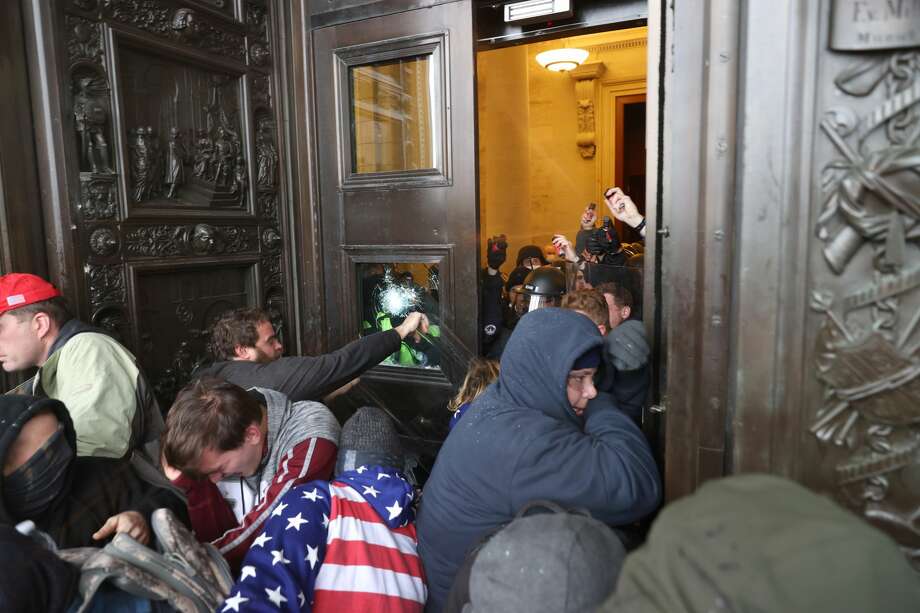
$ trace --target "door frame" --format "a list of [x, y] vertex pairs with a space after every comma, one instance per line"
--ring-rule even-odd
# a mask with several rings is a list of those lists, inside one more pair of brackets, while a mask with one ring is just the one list
[[[617, 180], [622, 178], [623, 157], [621, 136], [623, 131], [623, 106], [629, 103], [647, 101], [647, 80], [643, 78], [620, 81], [603, 82], [600, 87], [601, 114], [601, 126], [599, 144], [599, 151], [601, 158], [601, 166], [597, 178], [598, 184], [596, 190], [599, 199], [603, 198], [604, 191], [610, 186], [622, 184]], [[622, 222], [615, 221], [615, 224], [622, 237]]]
[[[687, 4], [649, 0], [647, 23], [649, 31], [646, 89], [647, 129], [646, 245], [645, 278], [654, 281], [645, 285], [646, 328], [656, 359], [646, 418], [647, 431], [659, 439], [668, 501], [692, 492], [703, 481], [731, 471], [731, 436], [728, 380], [730, 357], [731, 284], [733, 247], [735, 150], [739, 40], [742, 8], [733, 0], [706, 0], [704, 11], [695, 10]], [[305, 351], [326, 349], [323, 303], [316, 289], [323, 287], [316, 170], [315, 111], [313, 106], [311, 14], [307, 0], [299, 0], [287, 12], [287, 33], [293, 51], [289, 68], [290, 112], [309, 121], [289, 121], [295, 213], [303, 256], [299, 263], [301, 328], [317, 331]], [[479, 41], [478, 50], [524, 42], [507, 37], [490, 42]], [[530, 34], [527, 43], [541, 39]], [[679, 36], [682, 45], [671, 44]]]

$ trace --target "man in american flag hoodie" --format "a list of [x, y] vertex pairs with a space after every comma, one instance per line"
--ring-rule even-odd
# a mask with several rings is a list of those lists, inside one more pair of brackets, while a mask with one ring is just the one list
[[322, 612], [332, 611], [401, 612], [421, 613], [427, 596], [425, 577], [418, 554], [413, 505], [416, 492], [399, 471], [403, 464], [399, 441], [392, 423], [386, 413], [376, 407], [362, 407], [347, 421], [342, 431], [335, 477], [331, 482], [315, 481], [292, 488], [280, 501], [246, 555], [239, 578], [218, 611], [223, 612], [261, 611]]

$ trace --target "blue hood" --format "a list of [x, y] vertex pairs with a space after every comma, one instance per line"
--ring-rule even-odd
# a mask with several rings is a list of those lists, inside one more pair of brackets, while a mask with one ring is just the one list
[[599, 349], [604, 343], [596, 325], [587, 317], [571, 310], [547, 307], [526, 314], [517, 325], [502, 355], [500, 373], [497, 381], [473, 403], [478, 404], [514, 406], [536, 409], [554, 419], [571, 422], [581, 428], [582, 421], [573, 412], [566, 393], [567, 378], [575, 361], [589, 350]]
[[364, 498], [390, 529], [404, 526], [414, 520], [414, 490], [402, 474], [394, 469], [377, 466], [360, 466], [354, 470], [345, 472], [336, 477], [333, 481], [348, 484]]

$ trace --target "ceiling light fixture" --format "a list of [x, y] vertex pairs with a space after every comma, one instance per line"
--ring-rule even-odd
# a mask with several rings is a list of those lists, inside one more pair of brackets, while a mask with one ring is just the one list
[[561, 48], [542, 52], [536, 55], [536, 61], [543, 67], [551, 71], [558, 72], [569, 71], [575, 69], [588, 58], [589, 52], [586, 50], [575, 48]]

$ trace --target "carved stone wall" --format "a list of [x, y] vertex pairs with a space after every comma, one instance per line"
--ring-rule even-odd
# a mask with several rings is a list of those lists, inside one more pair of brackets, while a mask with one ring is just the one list
[[[899, 25], [894, 2], [826, 2], [822, 14], [822, 52], [819, 56], [816, 113], [813, 230], [809, 251], [809, 343], [811, 347], [809, 406], [803, 410], [812, 441], [806, 450], [816, 460], [806, 480], [835, 493], [841, 501], [893, 536], [920, 569], [920, 299], [920, 51], [914, 43], [873, 44], [879, 32], [893, 34]], [[862, 43], [839, 51], [832, 42], [845, 35]], [[832, 17], [841, 18], [829, 27]]]
[[225, 309], [245, 305], [265, 306], [281, 331], [289, 314], [285, 245], [276, 113], [272, 91], [274, 61], [271, 7], [265, 0], [56, 0], [63, 31], [57, 52], [66, 71], [63, 106], [65, 141], [72, 146], [66, 167], [71, 180], [75, 259], [81, 275], [81, 309], [97, 325], [107, 329], [137, 353], [162, 400], [167, 402], [204, 356], [208, 325]]

